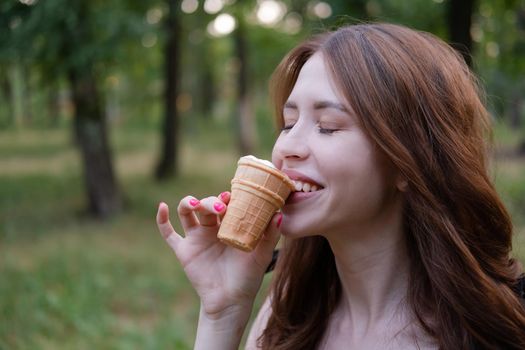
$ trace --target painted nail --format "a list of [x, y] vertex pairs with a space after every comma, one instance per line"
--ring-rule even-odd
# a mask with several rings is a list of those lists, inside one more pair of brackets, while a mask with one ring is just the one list
[[165, 203], [162, 201], [160, 201], [158, 205], [158, 207], [159, 209], [161, 205]]
[[190, 205], [194, 207], [200, 204], [200, 201], [196, 199], [190, 199], [189, 202]]
[[280, 213], [278, 218], [277, 221], [277, 227], [278, 229], [281, 225], [283, 216], [282, 213]]
[[223, 192], [218, 196], [223, 200], [228, 196], [228, 192]]
[[222, 203], [221, 203], [218, 202], [213, 205], [214, 209], [218, 212], [221, 212], [225, 207], [226, 206]]

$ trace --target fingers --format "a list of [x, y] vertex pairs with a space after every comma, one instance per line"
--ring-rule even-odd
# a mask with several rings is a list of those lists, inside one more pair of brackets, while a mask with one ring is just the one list
[[255, 249], [255, 250], [260, 252], [264, 254], [273, 252], [273, 250], [277, 244], [279, 240], [280, 236], [279, 227], [283, 218], [282, 212], [277, 212], [272, 218], [272, 219], [268, 225], [261, 240]]
[[184, 231], [187, 232], [193, 228], [199, 225], [199, 221], [196, 216], [195, 212], [200, 205], [200, 201], [192, 196], [185, 196], [179, 203], [177, 210], [180, 221]]
[[160, 232], [163, 237], [173, 250], [176, 252], [177, 247], [180, 242], [182, 238], [173, 228], [170, 222], [169, 217], [169, 209], [166, 203], [161, 202], [158, 209], [156, 221]]
[[226, 211], [226, 204], [217, 197], [213, 196], [202, 199], [198, 208], [197, 209], [198, 211], [200, 224], [203, 226], [217, 226], [219, 223], [219, 218], [223, 217]]
[[230, 200], [231, 196], [231, 193], [227, 191], [223, 192], [217, 197], [225, 204], [228, 204]]
[[223, 192], [218, 197], [212, 196], [199, 200], [192, 196], [185, 196], [180, 202], [178, 208], [178, 214], [184, 231], [187, 232], [198, 226], [211, 227], [217, 227], [226, 211], [226, 205], [230, 199], [230, 192]]

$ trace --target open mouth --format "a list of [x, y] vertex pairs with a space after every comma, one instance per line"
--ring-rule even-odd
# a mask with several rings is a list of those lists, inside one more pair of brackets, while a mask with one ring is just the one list
[[323, 187], [319, 185], [304, 181], [294, 180], [292, 180], [294, 184], [295, 188], [295, 192], [315, 192], [320, 190], [324, 188]]

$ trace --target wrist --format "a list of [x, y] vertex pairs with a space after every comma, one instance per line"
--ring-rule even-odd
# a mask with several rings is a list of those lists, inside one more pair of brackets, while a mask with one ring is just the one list
[[235, 305], [225, 309], [220, 312], [210, 313], [206, 312], [205, 308], [201, 304], [198, 326], [197, 335], [194, 349], [209, 349], [212, 343], [214, 348], [223, 350], [238, 349], [247, 324], [250, 316], [253, 304], [248, 305]]
[[237, 320], [244, 318], [249, 318], [253, 305], [253, 300], [252, 300], [241, 303], [239, 302], [235, 304], [219, 309], [211, 307], [205, 307], [201, 302], [199, 317], [208, 322], [212, 323], [217, 322], [221, 322]]

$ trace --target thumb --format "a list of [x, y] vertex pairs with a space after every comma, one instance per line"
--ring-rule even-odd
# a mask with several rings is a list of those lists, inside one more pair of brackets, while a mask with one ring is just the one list
[[280, 226], [282, 219], [282, 212], [277, 212], [272, 218], [270, 222], [266, 228], [261, 240], [255, 249], [256, 254], [264, 254], [264, 256], [268, 255], [270, 259], [272, 254], [272, 253], [279, 240], [280, 236], [279, 226]]

